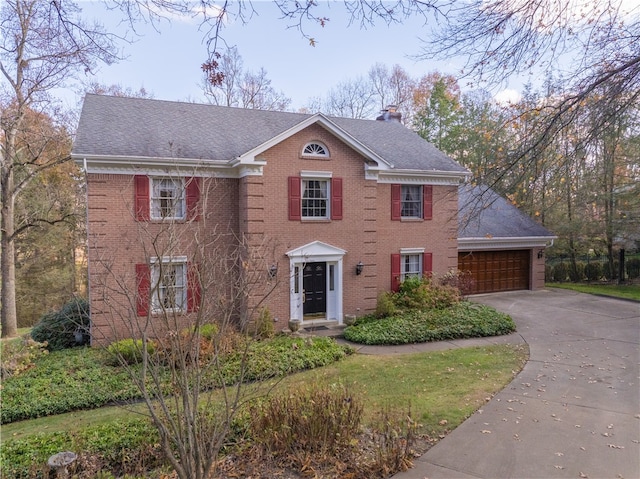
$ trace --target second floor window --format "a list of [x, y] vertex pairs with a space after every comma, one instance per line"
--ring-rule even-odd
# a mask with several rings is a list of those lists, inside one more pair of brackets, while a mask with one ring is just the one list
[[301, 181], [302, 193], [302, 218], [329, 218], [329, 205], [328, 201], [329, 195], [329, 181], [325, 180], [305, 180], [307, 179]]
[[151, 178], [151, 215], [152, 219], [184, 219], [185, 215], [184, 181], [179, 178]]
[[412, 221], [418, 219], [427, 220], [431, 220], [433, 216], [433, 189], [432, 185], [421, 185], [391, 184], [391, 219], [396, 221], [407, 220]]
[[401, 190], [401, 217], [410, 218], [422, 218], [422, 208], [423, 204], [422, 191], [422, 186], [418, 185], [402, 185]]

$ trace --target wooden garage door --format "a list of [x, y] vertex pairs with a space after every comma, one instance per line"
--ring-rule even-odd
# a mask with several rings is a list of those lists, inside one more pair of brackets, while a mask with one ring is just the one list
[[493, 292], [529, 289], [529, 263], [530, 254], [529, 250], [516, 250], [512, 251], [459, 252], [458, 261], [458, 268], [463, 271], [471, 271], [474, 282], [473, 287], [473, 294]]

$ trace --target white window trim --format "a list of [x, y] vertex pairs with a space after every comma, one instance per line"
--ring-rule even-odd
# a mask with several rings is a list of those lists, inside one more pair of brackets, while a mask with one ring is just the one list
[[417, 254], [422, 254], [425, 252], [425, 248], [401, 248], [400, 250], [400, 254], [402, 255]]
[[[306, 221], [325, 221], [331, 219], [331, 196], [332, 192], [331, 176], [319, 176], [315, 175], [303, 176], [301, 173], [301, 220]], [[326, 182], [326, 198], [324, 199], [325, 203], [325, 216], [304, 216], [304, 203], [305, 199], [310, 199], [304, 197], [304, 192], [305, 190], [304, 183], [310, 181]]]
[[[323, 143], [319, 141], [312, 141], [307, 143], [303, 146], [301, 155], [302, 157], [323, 158], [330, 158], [330, 153], [328, 147]], [[305, 151], [310, 145], [317, 145], [323, 149], [325, 153], [309, 153]]]
[[[422, 278], [424, 273], [423, 269], [424, 253], [424, 248], [414, 248], [412, 249], [406, 248], [404, 253], [401, 249], [400, 268], [400, 282], [405, 281], [408, 277], [412, 277], [417, 275], [417, 277]], [[418, 271], [412, 271], [408, 272], [405, 268], [405, 258], [408, 256], [418, 256]], [[410, 250], [408, 253], [406, 250]]]
[[[424, 215], [424, 210], [423, 212], [424, 204], [424, 185], [405, 184], [401, 184], [401, 194], [400, 202], [401, 218], [406, 219], [422, 219]], [[403, 202], [404, 204], [404, 194], [403, 189], [410, 187], [418, 187], [420, 192], [419, 195], [419, 200], [413, 202], [418, 204], [418, 215], [406, 216], [401, 213], [404, 209]]]
[[331, 179], [332, 177], [332, 172], [330, 171], [319, 171], [301, 170], [300, 172], [300, 176], [301, 178], [310, 179]]
[[[182, 220], [186, 219], [186, 211], [187, 207], [186, 200], [186, 182], [184, 177], [156, 176], [151, 176], [149, 179], [149, 200], [150, 216], [151, 220], [159, 221], [166, 220]], [[163, 216], [159, 214], [160, 208], [153, 204], [159, 199], [154, 196], [154, 182], [159, 180], [170, 180], [179, 182], [178, 189], [181, 215], [177, 216]]]
[[[151, 296], [151, 313], [171, 312], [182, 313], [187, 312], [188, 304], [188, 287], [187, 256], [172, 257], [154, 257], [150, 258], [152, 295]], [[161, 264], [174, 265], [180, 265], [183, 267], [182, 278], [182, 307], [178, 308], [164, 308], [161, 306], [159, 269], [157, 266]]]

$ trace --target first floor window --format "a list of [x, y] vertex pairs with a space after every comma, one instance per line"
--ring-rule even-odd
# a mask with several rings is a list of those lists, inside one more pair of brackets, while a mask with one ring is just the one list
[[432, 273], [433, 257], [432, 252], [425, 252], [423, 248], [402, 248], [399, 254], [395, 253], [391, 254], [391, 290], [397, 292], [402, 282], [410, 278], [415, 277], [420, 278], [424, 276], [428, 276]]
[[155, 289], [152, 299], [152, 311], [158, 311], [168, 310], [173, 311], [186, 311], [187, 307], [187, 266], [186, 262], [167, 260], [152, 262], [151, 270], [152, 278], [152, 285]]
[[405, 281], [407, 279], [412, 277], [416, 277], [420, 278], [422, 275], [422, 254], [406, 254], [401, 256], [401, 281]]
[[303, 179], [301, 184], [302, 190], [302, 218], [328, 218], [329, 181], [325, 180], [309, 180]]
[[184, 219], [185, 215], [185, 208], [184, 181], [182, 178], [151, 178], [152, 185], [151, 188], [151, 215], [152, 219]]

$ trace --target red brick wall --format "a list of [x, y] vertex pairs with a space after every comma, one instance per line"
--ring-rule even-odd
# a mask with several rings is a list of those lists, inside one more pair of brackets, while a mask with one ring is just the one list
[[[399, 252], [401, 247], [424, 247], [426, 252], [434, 252], [434, 272], [444, 272], [457, 266], [457, 241], [456, 236], [457, 188], [437, 186], [433, 188], [434, 196], [433, 220], [410, 222], [391, 221], [391, 185], [377, 183], [364, 177], [364, 158], [321, 127], [313, 125], [266, 151], [260, 158], [267, 161], [263, 177], [250, 177], [242, 180], [241, 191], [247, 193], [246, 217], [242, 215], [241, 230], [265, 240], [270, 245], [269, 253], [278, 267], [278, 285], [266, 303], [274, 316], [280, 319], [277, 328], [284, 328], [289, 317], [289, 260], [285, 252], [314, 241], [320, 241], [347, 251], [344, 257], [343, 290], [343, 313], [348, 314], [363, 314], [374, 311], [379, 292], [390, 289], [390, 254]], [[327, 171], [343, 179], [343, 220], [319, 221], [289, 221], [288, 216], [288, 177], [299, 175], [303, 171]], [[330, 159], [301, 158], [301, 150], [309, 141], [320, 141], [330, 149]], [[358, 277], [355, 272], [356, 264], [361, 261], [365, 264], [363, 274]]]
[[[152, 319], [149, 324], [136, 316], [136, 285], [135, 264], [148, 263], [150, 258], [156, 256], [187, 256], [190, 262], [202, 261], [196, 253], [204, 242], [212, 243], [208, 249], [225, 248], [235, 245], [238, 229], [238, 180], [205, 179], [201, 187], [202, 213], [199, 221], [168, 226], [160, 222], [137, 222], [133, 213], [134, 187], [132, 175], [90, 174], [87, 176], [88, 220], [89, 293], [91, 308], [93, 342], [106, 342], [125, 337], [140, 336], [143, 329], [151, 336], [159, 335], [159, 322]], [[188, 324], [188, 314], [176, 318], [176, 328]]]
[[[200, 222], [175, 225], [171, 235], [166, 234], [166, 225], [136, 222], [133, 216], [133, 175], [88, 174], [88, 205], [90, 296], [94, 342], [141, 335], [131, 325], [149, 327], [149, 323], [137, 321], [135, 314], [135, 264], [148, 262], [150, 257], [167, 254], [149, 249], [152, 239], [162, 246], [171, 237], [175, 244], [172, 254], [193, 256], [194, 240], [214, 241], [223, 247], [232, 247], [239, 238], [247, 244], [250, 252], [243, 263], [253, 284], [250, 305], [256, 306], [266, 292], [273, 290], [264, 304], [279, 321], [275, 329], [285, 329], [290, 313], [289, 259], [285, 253], [313, 241], [320, 241], [345, 250], [343, 261], [343, 313], [360, 315], [374, 311], [379, 292], [391, 289], [390, 258], [402, 248], [421, 248], [433, 254], [433, 269], [436, 274], [457, 267], [457, 186], [433, 186], [433, 220], [391, 221], [391, 185], [365, 179], [364, 158], [320, 126], [313, 125], [266, 151], [258, 158], [267, 162], [262, 176], [248, 176], [238, 180], [204, 180], [203, 189], [204, 214]], [[289, 221], [288, 216], [288, 176], [299, 176], [302, 170], [330, 172], [343, 180], [343, 220], [309, 221]], [[303, 146], [310, 141], [321, 141], [330, 151], [330, 159], [301, 157]], [[267, 273], [269, 265], [278, 265], [278, 275], [272, 279]], [[177, 318], [180, 328], [189, 323], [189, 314]], [[361, 260], [365, 270], [358, 276], [354, 271]]]

